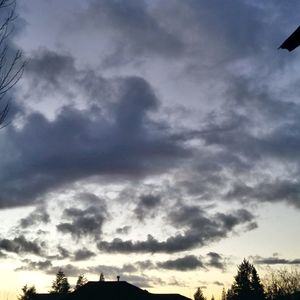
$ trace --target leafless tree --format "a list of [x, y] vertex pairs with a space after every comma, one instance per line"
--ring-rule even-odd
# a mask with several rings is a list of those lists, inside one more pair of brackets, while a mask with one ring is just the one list
[[3, 127], [7, 125], [6, 120], [9, 109], [9, 99], [6, 97], [9, 90], [14, 87], [21, 77], [23, 73], [24, 67], [24, 62], [21, 51], [19, 50], [14, 51], [9, 45], [9, 38], [14, 30], [13, 23], [16, 19], [15, 10], [16, 4], [16, 0], [0, 0], [0, 127]]
[[285, 299], [291, 296], [295, 295], [300, 292], [300, 273], [297, 269], [293, 269], [289, 270], [285, 268], [274, 270], [272, 269], [268, 272], [263, 281], [267, 297], [270, 300]]

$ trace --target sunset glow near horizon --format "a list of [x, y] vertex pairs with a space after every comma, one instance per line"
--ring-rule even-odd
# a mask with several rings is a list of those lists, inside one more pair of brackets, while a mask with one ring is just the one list
[[260, 1], [136, 0], [18, 0], [16, 10], [18, 17], [14, 22], [15, 29], [10, 38], [11, 47], [22, 50], [26, 64], [23, 76], [11, 93], [9, 125], [0, 131], [1, 162], [0, 197], [0, 299], [13, 299], [25, 284], [36, 286], [38, 292], [48, 292], [59, 267], [74, 285], [79, 274], [84, 273], [89, 280], [98, 280], [101, 271], [107, 280], [116, 280], [117, 275], [128, 282], [155, 293], [180, 293], [191, 298], [199, 286], [209, 300], [213, 293], [218, 300], [223, 287], [230, 288], [238, 265], [245, 258], [255, 265], [261, 278], [272, 267], [299, 267], [300, 259], [300, 153], [300, 49], [290, 52], [276, 49], [299, 24], [300, 1]]

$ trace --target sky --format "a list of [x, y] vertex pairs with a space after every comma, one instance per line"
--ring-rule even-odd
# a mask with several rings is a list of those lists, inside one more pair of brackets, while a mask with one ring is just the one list
[[255, 265], [261, 277], [269, 267], [297, 267], [300, 263], [300, 157], [299, 153], [300, 141], [300, 49], [290, 52], [276, 49], [299, 25], [300, 2], [296, 0], [282, 1], [160, 0], [17, 0], [17, 16], [9, 42], [11, 52], [21, 49], [26, 65], [22, 78], [10, 93], [9, 125], [0, 130], [0, 146], [2, 157], [0, 164], [0, 298], [13, 299], [24, 284], [34, 284], [39, 292], [48, 292], [57, 270], [61, 267], [73, 285], [81, 272], [90, 280], [98, 280], [102, 271], [107, 280], [116, 280], [116, 276], [151, 292], [181, 293], [191, 298], [199, 286], [209, 298], [213, 293], [217, 300], [223, 287], [230, 287], [238, 264], [245, 258]]

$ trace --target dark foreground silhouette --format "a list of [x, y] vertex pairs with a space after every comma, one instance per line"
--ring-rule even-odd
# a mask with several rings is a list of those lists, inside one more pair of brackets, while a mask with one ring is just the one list
[[30, 300], [91, 300], [95, 299], [112, 300], [154, 300], [192, 300], [188, 298], [179, 294], [153, 294], [139, 288], [125, 281], [90, 281], [71, 293], [65, 294], [58, 294], [53, 293], [45, 294], [33, 294], [30, 298]]
[[291, 52], [292, 51], [300, 45], [300, 26], [298, 26], [298, 28], [285, 40], [279, 48], [282, 49], [286, 49]]
[[[79, 275], [75, 287], [71, 288], [67, 278], [63, 271], [59, 269], [48, 294], [37, 294], [34, 286], [25, 285], [22, 289], [22, 294], [18, 296], [18, 300], [79, 300], [83, 299], [90, 300], [168, 300], [192, 300], [179, 294], [154, 294], [150, 293], [124, 281], [119, 281], [120, 276], [117, 276], [118, 281], [106, 281], [103, 273], [100, 274], [99, 281], [88, 281], [83, 274]], [[261, 280], [255, 266], [245, 258], [238, 267], [237, 273], [231, 286], [227, 291], [223, 288], [220, 300], [300, 300], [300, 272], [294, 268], [290, 270], [283, 268], [272, 270], [271, 268], [262, 281]], [[194, 295], [194, 300], [207, 300], [199, 286]], [[213, 295], [210, 300], [215, 300]]]

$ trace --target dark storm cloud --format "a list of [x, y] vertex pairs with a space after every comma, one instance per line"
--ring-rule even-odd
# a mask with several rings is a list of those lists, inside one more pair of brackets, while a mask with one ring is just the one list
[[[0, 183], [2, 191], [0, 199], [0, 207], [26, 205], [43, 196], [48, 192], [65, 185], [97, 175], [126, 179], [165, 171], [177, 165], [181, 159], [191, 154], [178, 140], [174, 140], [167, 126], [162, 122], [154, 121], [149, 118], [148, 113], [158, 108], [158, 100], [149, 84], [143, 78], [135, 77], [118, 78], [118, 84], [114, 87], [115, 95], [113, 102], [108, 103], [100, 101], [83, 110], [68, 106], [62, 108], [53, 121], [49, 121], [41, 113], [33, 113], [28, 116], [22, 128], [8, 127], [2, 136], [7, 149], [7, 159], [0, 164], [7, 170], [6, 174], [0, 177]], [[101, 105], [106, 107], [102, 110]]]
[[157, 263], [157, 266], [164, 269], [183, 271], [185, 271], [194, 270], [200, 268], [204, 268], [204, 264], [203, 263], [200, 259], [193, 255], [187, 255], [187, 256], [180, 258], [179, 258], [172, 260], [168, 260], [164, 262], [161, 262]]
[[253, 264], [258, 264], [275, 265], [281, 264], [284, 265], [300, 265], [300, 258], [298, 259], [287, 259], [276, 257], [269, 257], [265, 258], [261, 257], [256, 257], [253, 262], [255, 263]]
[[161, 198], [162, 197], [149, 194], [150, 195], [142, 195], [139, 200], [135, 209], [134, 212], [139, 220], [142, 221], [143, 221], [145, 217], [149, 216], [153, 217], [153, 215], [155, 215], [157, 209], [160, 204], [161, 200]]
[[141, 241], [123, 240], [119, 238], [115, 238], [110, 242], [102, 241], [97, 244], [98, 248], [103, 251], [109, 252], [132, 253], [130, 252], [151, 253], [159, 252], [174, 253], [184, 251], [203, 246], [226, 237], [239, 225], [248, 225], [253, 223], [254, 217], [251, 213], [244, 209], [237, 210], [227, 214], [222, 213], [218, 213], [214, 215], [209, 215], [199, 207], [195, 206], [188, 206], [182, 205], [180, 208], [178, 204], [175, 211], [169, 212], [170, 222], [176, 228], [186, 228], [184, 232], [170, 237], [163, 241], [156, 240], [156, 238], [149, 234], [146, 240]]
[[65, 209], [63, 215], [68, 219], [72, 220], [69, 222], [62, 222], [56, 226], [57, 230], [63, 233], [69, 233], [74, 237], [79, 239], [80, 238], [89, 236], [96, 240], [98, 240], [102, 232], [102, 227], [105, 220], [107, 216], [107, 211], [106, 207], [103, 202], [96, 205], [90, 206], [85, 209], [71, 208]]
[[20, 225], [22, 228], [26, 228], [34, 225], [38, 225], [41, 223], [42, 223], [46, 224], [50, 222], [50, 217], [48, 213], [44, 207], [39, 207], [36, 209], [26, 217], [20, 220]]
[[75, 250], [74, 256], [74, 260], [77, 261], [86, 260], [91, 258], [97, 255], [93, 252], [85, 248], [84, 249], [80, 249], [76, 251]]
[[18, 236], [13, 239], [0, 239], [0, 249], [5, 251], [8, 252], [19, 254], [30, 254], [41, 255], [42, 253], [42, 248], [40, 244], [36, 241], [29, 241], [22, 235]]

